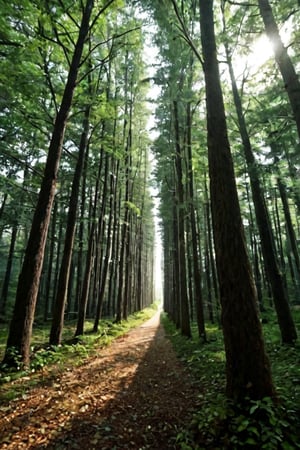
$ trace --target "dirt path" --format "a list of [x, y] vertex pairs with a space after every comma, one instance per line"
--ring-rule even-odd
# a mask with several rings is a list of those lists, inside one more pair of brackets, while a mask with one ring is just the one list
[[20, 400], [13, 401], [0, 409], [0, 449], [54, 449], [108, 450], [119, 449], [157, 449], [161, 450], [176, 449], [176, 436], [181, 426], [189, 422], [192, 412], [196, 405], [197, 388], [190, 375], [177, 359], [171, 345], [159, 323], [159, 312], [154, 317], [126, 335], [114, 341], [110, 346], [99, 350], [99, 354], [88, 359], [84, 365], [64, 373], [46, 386], [33, 389]]

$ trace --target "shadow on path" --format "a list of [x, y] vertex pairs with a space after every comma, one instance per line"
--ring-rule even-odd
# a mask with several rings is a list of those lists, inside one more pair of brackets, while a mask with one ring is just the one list
[[165, 336], [163, 327], [159, 322], [159, 312], [153, 318], [112, 343], [109, 347], [100, 349], [98, 355], [88, 359], [86, 364], [62, 375], [51, 387], [38, 389], [30, 395], [30, 408], [22, 409], [22, 400], [15, 403], [19, 411], [0, 419], [0, 434], [2, 426], [9, 439], [0, 447], [4, 449], [46, 449], [50, 450], [71, 449], [91, 450], [96, 449], [106, 450], [145, 449], [159, 450], [176, 449], [176, 437], [181, 427], [189, 422], [197, 401], [197, 388], [190, 374], [177, 359], [171, 344]]

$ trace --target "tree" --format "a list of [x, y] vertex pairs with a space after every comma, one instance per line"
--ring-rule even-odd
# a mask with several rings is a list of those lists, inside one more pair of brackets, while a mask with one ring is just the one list
[[[271, 287], [281, 333], [283, 343], [289, 344], [293, 344], [297, 338], [297, 334], [289, 306], [288, 298], [282, 275], [281, 275], [275, 251], [273, 235], [269, 216], [259, 176], [258, 166], [253, 153], [242, 104], [237, 85], [230, 53], [229, 45], [225, 37], [225, 48], [232, 88], [234, 102], [237, 114], [238, 125], [241, 136], [251, 187], [256, 217], [266, 269]], [[226, 33], [225, 16], [223, 8], [223, 14], [224, 36]]]
[[56, 297], [53, 309], [53, 318], [49, 341], [51, 345], [57, 345], [61, 343], [65, 306], [67, 298], [70, 271], [72, 256], [75, 234], [77, 207], [79, 192], [81, 175], [83, 168], [85, 153], [87, 146], [89, 135], [89, 125], [90, 105], [88, 105], [85, 110], [83, 124], [83, 129], [80, 142], [77, 162], [72, 183], [72, 189], [69, 202], [69, 206], [68, 217], [64, 247], [61, 264]]
[[32, 223], [30, 234], [26, 248], [24, 260], [19, 278], [14, 310], [13, 317], [11, 321], [4, 360], [5, 364], [14, 365], [11, 350], [15, 349], [21, 355], [24, 365], [29, 365], [30, 349], [30, 342], [35, 309], [44, 255], [44, 252], [55, 190], [58, 170], [65, 130], [76, 84], [84, 45], [89, 29], [89, 23], [93, 6], [93, 0], [88, 0], [84, 8], [83, 7], [81, 22], [68, 76], [61, 103], [54, 125], [41, 187]]
[[179, 262], [179, 292], [181, 319], [180, 323], [182, 332], [186, 337], [191, 337], [191, 332], [189, 314], [189, 308], [187, 284], [186, 263], [185, 222], [184, 218], [185, 216], [184, 188], [183, 175], [183, 158], [180, 140], [179, 123], [178, 108], [178, 104], [175, 99], [173, 102], [173, 116], [175, 144], [175, 157], [174, 155], [175, 165], [176, 181], [175, 185], [177, 202], [176, 203], [177, 208], [176, 215], [177, 215], [176, 219], [178, 244]]
[[265, 350], [261, 326], [258, 315], [257, 298], [252, 274], [247, 253], [238, 199], [233, 166], [227, 132], [225, 113], [216, 53], [216, 43], [214, 29], [213, 0], [199, 0], [200, 16], [201, 38], [206, 89], [207, 125], [207, 137], [212, 215], [217, 268], [220, 291], [222, 322], [226, 355], [226, 377], [227, 381], [226, 390], [228, 397], [242, 402], [248, 397], [256, 399], [274, 395], [274, 389], [269, 361]]

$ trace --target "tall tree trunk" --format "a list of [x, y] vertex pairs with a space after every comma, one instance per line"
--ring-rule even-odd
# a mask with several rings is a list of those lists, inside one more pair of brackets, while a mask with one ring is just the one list
[[122, 316], [124, 320], [128, 320], [128, 312], [130, 308], [130, 303], [132, 299], [131, 294], [132, 296], [132, 277], [133, 263], [132, 259], [133, 257], [131, 249], [132, 215], [129, 210], [128, 223], [127, 232], [127, 236], [125, 248], [125, 255], [124, 255], [126, 263], [124, 267], [124, 290], [123, 309]]
[[114, 187], [114, 177], [111, 173], [110, 178], [110, 183], [109, 206], [109, 216], [107, 228], [106, 241], [105, 255], [103, 263], [103, 268], [101, 273], [99, 294], [98, 297], [98, 303], [97, 303], [95, 319], [93, 330], [94, 332], [98, 331], [99, 322], [101, 317], [104, 298], [109, 269], [109, 262], [111, 257], [112, 241], [112, 236], [113, 214], [113, 200], [115, 188]]
[[179, 328], [181, 323], [181, 313], [180, 290], [180, 253], [179, 244], [178, 221], [176, 199], [176, 195], [174, 191], [173, 196], [173, 205], [172, 209], [173, 214], [172, 221], [172, 243], [171, 252], [172, 256], [171, 259], [173, 262], [170, 268], [173, 271], [169, 274], [172, 278], [172, 299], [170, 299], [172, 306], [173, 310], [171, 311], [173, 320], [177, 328]]
[[[124, 219], [121, 230], [121, 236], [120, 257], [118, 271], [119, 280], [118, 287], [117, 299], [116, 310], [116, 323], [120, 323], [123, 317], [124, 295], [124, 286], [125, 264], [126, 246], [128, 235], [129, 206], [125, 206], [125, 212]], [[127, 180], [128, 173], [126, 177]], [[127, 195], [124, 196], [127, 198]]]
[[288, 238], [294, 259], [297, 272], [297, 276], [299, 279], [300, 269], [300, 262], [297, 244], [297, 241], [292, 221], [286, 190], [286, 186], [279, 175], [277, 178], [277, 183], [282, 203], [287, 230]]
[[12, 229], [9, 252], [7, 260], [6, 268], [3, 282], [0, 303], [1, 304], [0, 311], [1, 315], [5, 316], [6, 311], [6, 307], [8, 295], [8, 291], [10, 282], [11, 273], [15, 247], [17, 236], [18, 228], [18, 224], [14, 222]]
[[255, 287], [247, 253], [235, 180], [232, 158], [228, 139], [224, 105], [218, 66], [216, 44], [214, 31], [213, 0], [199, 0], [200, 10], [200, 21], [206, 91], [207, 121], [207, 133], [210, 185], [214, 237], [222, 314], [222, 320], [226, 357], [226, 392], [228, 397], [241, 402], [247, 397], [254, 399], [260, 399], [266, 396], [273, 396], [274, 392], [269, 361], [265, 351], [261, 325], [258, 315], [257, 299]]
[[85, 153], [85, 157], [83, 169], [82, 180], [81, 192], [80, 205], [80, 213], [78, 235], [78, 246], [76, 266], [76, 284], [74, 304], [74, 311], [78, 309], [79, 302], [81, 297], [83, 280], [84, 252], [85, 228], [85, 222], [87, 190], [87, 178], [89, 155], [89, 146], [88, 146]]
[[124, 164], [125, 187], [124, 200], [125, 209], [123, 222], [121, 228], [120, 256], [118, 270], [118, 289], [116, 303], [116, 323], [121, 322], [123, 315], [124, 301], [128, 301], [124, 297], [125, 265], [127, 240], [129, 235], [129, 219], [130, 215], [128, 202], [130, 201], [130, 183], [131, 161], [132, 139], [132, 116], [133, 100], [132, 96], [133, 94], [130, 88], [132, 88], [132, 80], [129, 80], [128, 57], [128, 51], [126, 51], [125, 58], [125, 68], [124, 80], [125, 90], [124, 94], [125, 100], [125, 105], [123, 129], [123, 140], [125, 153]]
[[142, 256], [143, 228], [141, 220], [138, 224], [138, 233], [139, 237], [136, 252], [137, 250], [136, 258], [137, 262], [137, 266], [136, 271], [137, 269], [136, 280], [136, 308], [137, 312], [142, 310], [144, 306], [143, 297], [144, 290], [142, 274]]
[[205, 177], [204, 187], [205, 191], [205, 217], [207, 232], [206, 231], [207, 238], [208, 254], [209, 260], [210, 272], [207, 276], [211, 276], [217, 314], [217, 320], [220, 325], [220, 306], [219, 293], [219, 289], [216, 270], [215, 258], [213, 246], [213, 239], [211, 221], [211, 206], [208, 191], [206, 176]]
[[270, 283], [283, 343], [293, 344], [297, 337], [297, 333], [290, 310], [287, 293], [279, 268], [274, 246], [274, 239], [270, 223], [269, 215], [267, 210], [259, 177], [257, 165], [252, 149], [246, 124], [241, 99], [238, 90], [232, 64], [228, 45], [225, 43], [227, 59], [231, 81], [234, 100], [237, 114], [239, 129], [241, 136], [245, 158], [250, 179], [251, 188], [255, 211], [256, 218], [261, 240], [261, 245], [268, 278]]
[[272, 10], [270, 5], [269, 0], [258, 0], [259, 9], [265, 26], [265, 31], [271, 42], [274, 50], [275, 58], [282, 76], [292, 109], [296, 123], [299, 137], [300, 139], [300, 84], [299, 79], [292, 62], [288, 54], [287, 50], [284, 46], [280, 36], [279, 30], [274, 18]]
[[250, 200], [250, 195], [248, 183], [246, 182], [245, 184], [247, 200], [249, 210], [250, 222], [249, 230], [250, 234], [251, 246], [254, 269], [255, 282], [256, 286], [258, 300], [261, 312], [263, 309], [263, 301], [261, 285], [261, 276], [259, 264], [257, 239], [256, 233], [255, 220], [253, 216], [251, 198]]
[[187, 119], [187, 155], [188, 181], [189, 202], [190, 212], [192, 256], [194, 284], [194, 301], [196, 309], [198, 332], [199, 337], [205, 342], [206, 340], [206, 335], [204, 317], [203, 301], [201, 287], [201, 275], [199, 263], [198, 246], [198, 241], [196, 220], [196, 216], [194, 198], [194, 181], [192, 161], [192, 141], [191, 134], [192, 122], [191, 105], [189, 102], [186, 109]]
[[38, 200], [34, 215], [29, 238], [27, 245], [23, 264], [18, 283], [14, 310], [9, 332], [4, 360], [9, 365], [15, 364], [11, 354], [12, 347], [21, 355], [24, 366], [29, 366], [31, 334], [42, 266], [44, 257], [44, 253], [54, 195], [65, 130], [76, 84], [78, 72], [84, 45], [89, 29], [89, 23], [93, 5], [93, 0], [87, 0], [83, 13], [77, 41], [75, 47], [63, 96], [59, 111], [56, 118], [47, 158], [46, 165]]
[[83, 282], [82, 291], [79, 303], [77, 323], [75, 334], [75, 337], [79, 336], [84, 334], [84, 325], [88, 300], [90, 283], [93, 264], [94, 251], [95, 229], [95, 225], [94, 220], [91, 225], [88, 244], [88, 249], [87, 253], [85, 270]]
[[131, 156], [130, 158], [131, 146], [131, 123], [130, 125], [130, 129], [128, 134], [126, 146], [125, 169], [125, 191], [124, 200], [125, 208], [124, 217], [121, 229], [120, 256], [118, 269], [119, 273], [119, 278], [116, 309], [116, 322], [120, 323], [123, 317], [124, 307], [124, 303], [129, 299], [125, 299], [124, 292], [125, 273], [126, 253], [127, 244], [129, 237], [129, 228], [130, 214], [129, 207], [128, 203], [130, 199], [130, 180], [129, 178], [130, 174]]
[[183, 156], [180, 141], [178, 106], [177, 101], [173, 101], [175, 143], [175, 148], [176, 152], [175, 157], [176, 179], [176, 191], [178, 199], [177, 204], [177, 214], [178, 238], [179, 260], [179, 286], [180, 304], [181, 318], [180, 325], [182, 334], [188, 337], [191, 337], [191, 333], [189, 313], [189, 305], [186, 270], [186, 255], [185, 232], [185, 227], [184, 223], [185, 219], [185, 212], [186, 210], [184, 196], [183, 173], [182, 162]]
[[117, 164], [116, 175], [116, 182], [113, 214], [114, 220], [113, 228], [112, 249], [112, 262], [110, 272], [110, 278], [108, 299], [109, 303], [109, 312], [113, 317], [116, 313], [117, 307], [116, 308], [117, 293], [116, 291], [119, 284], [119, 278], [120, 274], [119, 271], [120, 249], [120, 240], [121, 228], [120, 221], [121, 199], [122, 194], [119, 185], [119, 181], [120, 173], [119, 166], [120, 164], [118, 160]]
[[112, 196], [113, 201], [112, 212], [112, 226], [111, 249], [111, 261], [109, 269], [108, 301], [107, 302], [107, 314], [110, 316], [114, 316], [116, 308], [115, 307], [115, 290], [117, 285], [118, 279], [118, 271], [117, 271], [119, 255], [119, 240], [120, 228], [119, 226], [120, 208], [119, 177], [120, 177], [120, 160], [118, 159], [112, 163], [114, 168], [112, 171], [114, 180], [110, 187], [113, 187]]
[[280, 260], [280, 266], [282, 273], [285, 273], [285, 258], [283, 246], [283, 240], [282, 238], [284, 230], [282, 228], [280, 216], [279, 211], [279, 201], [277, 193], [277, 189], [274, 189], [274, 193], [273, 196], [274, 200], [273, 215], [274, 228], [276, 232], [275, 234], [274, 241], [276, 243], [277, 247], [277, 253], [278, 253], [280, 257], [279, 262]]
[[84, 163], [84, 157], [88, 142], [89, 122], [90, 106], [87, 106], [85, 111], [83, 123], [83, 129], [80, 142], [78, 156], [73, 178], [71, 193], [69, 201], [69, 206], [66, 229], [64, 246], [60, 269], [56, 296], [53, 308], [53, 316], [49, 343], [52, 345], [57, 345], [61, 343], [62, 334], [64, 319], [64, 314], [68, 291], [68, 286], [73, 249], [75, 234], [77, 210], [81, 176]]
[[90, 286], [95, 250], [95, 233], [97, 212], [97, 208], [100, 196], [100, 188], [101, 178], [103, 159], [103, 147], [101, 151], [96, 184], [95, 188], [94, 197], [91, 201], [89, 216], [89, 230], [88, 247], [87, 251], [83, 281], [80, 299], [79, 298], [78, 312], [77, 325], [75, 333], [75, 336], [83, 335], [84, 331], [84, 325], [86, 314], [87, 306], [89, 298]]
[[[46, 283], [45, 292], [44, 318], [45, 323], [47, 321], [48, 317], [50, 302], [51, 289], [54, 258], [55, 241], [56, 229], [56, 221], [57, 211], [58, 205], [54, 198], [54, 204], [52, 216], [52, 222], [50, 234], [50, 240], [48, 262], [48, 267]], [[54, 296], [54, 292], [52, 290], [53, 294]]]

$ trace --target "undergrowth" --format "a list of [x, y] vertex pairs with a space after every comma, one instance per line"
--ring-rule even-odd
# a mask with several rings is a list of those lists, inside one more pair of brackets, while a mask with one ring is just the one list
[[[267, 397], [257, 401], [247, 400], [242, 405], [234, 404], [225, 397], [225, 357], [222, 332], [218, 326], [213, 324], [207, 324], [207, 343], [202, 345], [197, 337], [197, 329], [196, 324], [192, 324], [193, 339], [184, 338], [165, 314], [162, 319], [165, 329], [179, 357], [189, 368], [194, 374], [199, 383], [200, 393], [197, 400], [199, 405], [189, 428], [178, 433], [177, 446], [183, 450], [200, 450], [204, 449], [219, 450], [259, 449], [270, 450], [291, 450], [300, 448], [300, 347], [297, 343], [295, 347], [284, 346], [280, 344], [280, 336], [275, 315], [271, 312], [266, 312], [264, 319], [264, 333], [267, 351], [271, 361], [273, 378], [279, 399], [278, 405], [274, 405], [273, 399]], [[297, 310], [294, 318], [300, 330], [300, 315]]]
[[[17, 352], [12, 351], [15, 362], [15, 370], [11, 369], [4, 364], [0, 364], [0, 383], [1, 387], [0, 402], [12, 400], [17, 398], [25, 394], [27, 390], [36, 385], [49, 382], [51, 378], [55, 378], [58, 372], [62, 372], [66, 370], [70, 370], [74, 367], [83, 364], [86, 358], [98, 352], [100, 348], [109, 344], [115, 339], [125, 334], [131, 329], [136, 327], [152, 317], [157, 312], [157, 305], [154, 304], [149, 307], [144, 309], [129, 316], [127, 320], [120, 323], [116, 323], [112, 320], [101, 320], [99, 326], [99, 331], [93, 334], [93, 321], [87, 320], [85, 323], [85, 334], [74, 339], [74, 334], [76, 327], [76, 321], [69, 322], [65, 324], [62, 344], [57, 346], [50, 346], [47, 342], [49, 337], [50, 327], [49, 323], [39, 325], [34, 327], [32, 339], [30, 368], [26, 369], [22, 367], [21, 359]], [[2, 331], [0, 338], [0, 359], [4, 354], [6, 339], [6, 334]]]

